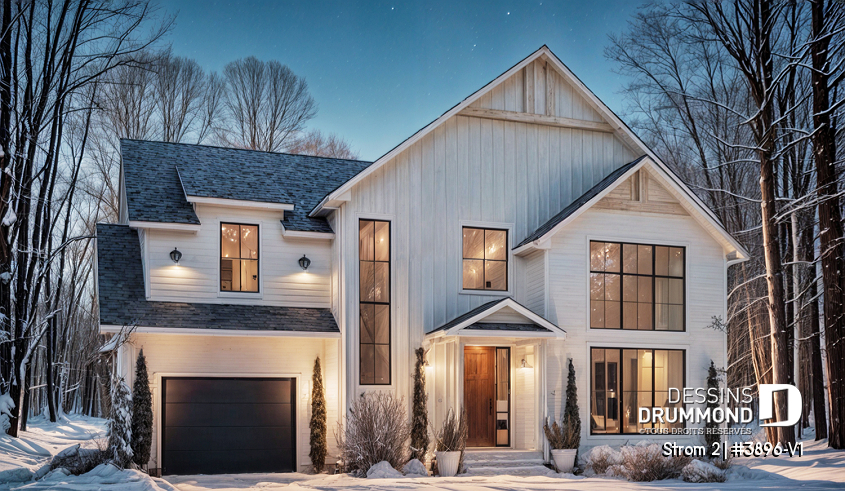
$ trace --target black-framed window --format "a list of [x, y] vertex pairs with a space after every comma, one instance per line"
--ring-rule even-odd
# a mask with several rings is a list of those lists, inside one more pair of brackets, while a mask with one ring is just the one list
[[685, 331], [685, 247], [612, 242], [590, 241], [590, 327], [602, 329]]
[[231, 223], [221, 223], [220, 248], [220, 291], [230, 292], [259, 292], [259, 229], [258, 225]]
[[629, 348], [591, 348], [590, 434], [636, 434], [646, 428], [682, 428], [684, 423], [639, 423], [639, 407], [658, 407], [666, 409], [684, 407], [681, 403], [669, 404], [669, 388], [676, 388], [682, 390], [685, 384], [685, 350], [676, 350]]
[[508, 291], [508, 230], [470, 227], [463, 227], [462, 232], [463, 251], [462, 256], [462, 286], [464, 290], [477, 290]]
[[359, 333], [360, 385], [391, 385], [391, 351], [390, 278], [391, 263], [390, 246], [390, 222], [378, 220], [359, 220]]

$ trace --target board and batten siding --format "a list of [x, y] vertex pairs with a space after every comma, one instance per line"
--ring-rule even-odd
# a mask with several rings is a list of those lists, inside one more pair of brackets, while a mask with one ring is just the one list
[[522, 280], [525, 286], [523, 299], [525, 308], [526, 307], [536, 314], [545, 317], [546, 275], [545, 276], [546, 256], [545, 251], [535, 251], [522, 258], [525, 263], [524, 274]]
[[[613, 133], [455, 115], [356, 184], [340, 211], [343, 229], [357, 232], [359, 218], [391, 220], [392, 246], [392, 349], [393, 389], [408, 395], [413, 350], [421, 344], [425, 333], [487, 301], [503, 296], [499, 293], [466, 293], [461, 291], [461, 226], [508, 227], [511, 247], [615, 169], [638, 157]], [[342, 283], [348, 293], [345, 300], [349, 380], [354, 381], [350, 395], [363, 390], [357, 386], [358, 332], [358, 298], [357, 237], [350, 237], [343, 247], [346, 277]], [[562, 90], [557, 107], [560, 113], [589, 119], [588, 102], [576, 96], [561, 78], [556, 90]], [[490, 94], [490, 102], [498, 107], [520, 109], [516, 102], [523, 99], [522, 83], [506, 81]], [[522, 275], [523, 260], [511, 257], [509, 295], [523, 302], [519, 279]]]
[[[327, 410], [327, 427], [330, 431], [337, 426], [340, 405], [338, 360], [339, 340], [280, 337], [203, 336], [135, 333], [121, 348], [121, 374], [130, 386], [134, 381], [134, 361], [140, 348], [144, 350], [153, 394], [154, 425], [150, 467], [160, 467], [158, 445], [160, 424], [161, 376], [289, 377], [297, 377], [296, 423], [297, 427], [296, 438], [298, 467], [299, 471], [307, 471], [310, 465], [309, 451], [312, 378], [314, 359], [321, 357]], [[335, 439], [328, 435], [329, 456], [337, 454]]]
[[[147, 230], [145, 253], [149, 283], [149, 300], [160, 301], [263, 305], [327, 308], [331, 307], [331, 278], [332, 248], [331, 241], [299, 238], [287, 238], [282, 235], [281, 212], [199, 205], [196, 210], [203, 226], [196, 234], [164, 230]], [[259, 293], [220, 292], [219, 278], [220, 258], [220, 222], [259, 225]], [[179, 265], [174, 264], [168, 255], [176, 246], [183, 255]], [[297, 262], [305, 254], [312, 262], [307, 272], [303, 271]]]
[[[663, 215], [596, 209], [585, 212], [554, 237], [548, 253], [549, 296], [548, 318], [567, 332], [566, 341], [549, 341], [547, 348], [546, 381], [549, 394], [547, 412], [551, 415], [561, 415], [566, 383], [566, 362], [572, 358], [577, 375], [582, 424], [582, 445], [588, 447], [605, 444], [618, 445], [639, 437], [635, 435], [590, 435], [590, 347], [601, 347], [682, 349], [686, 351], [686, 387], [706, 387], [706, 376], [711, 358], [718, 367], [726, 367], [726, 339], [723, 333], [709, 327], [714, 316], [725, 316], [725, 261], [723, 248], [691, 216]], [[607, 330], [589, 328], [589, 240], [630, 242], [682, 246], [686, 247], [686, 332]], [[685, 442], [692, 437], [677, 437]]]

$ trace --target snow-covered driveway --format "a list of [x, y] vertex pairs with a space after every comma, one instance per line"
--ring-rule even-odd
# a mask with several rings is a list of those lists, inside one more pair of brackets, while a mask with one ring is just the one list
[[537, 490], [604, 490], [613, 491], [681, 489], [708, 490], [745, 490], [752, 489], [789, 490], [793, 489], [812, 490], [845, 489], [845, 452], [828, 450], [825, 443], [805, 442], [805, 456], [752, 459], [738, 459], [728, 482], [716, 484], [690, 484], [675, 480], [652, 483], [638, 483], [602, 478], [571, 478], [547, 476], [474, 476], [451, 478], [359, 479], [344, 475], [318, 476], [302, 474], [254, 474], [199, 476], [169, 476], [165, 479], [180, 491], [230, 491], [292, 489], [361, 491], [368, 490], [400, 490], [404, 491], [433, 490], [467, 491], [472, 490], [510, 491]]

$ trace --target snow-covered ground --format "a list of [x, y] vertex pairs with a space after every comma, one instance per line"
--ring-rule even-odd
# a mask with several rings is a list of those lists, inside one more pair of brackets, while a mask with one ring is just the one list
[[358, 479], [344, 475], [328, 476], [315, 476], [303, 474], [256, 474], [201, 476], [169, 476], [165, 479], [180, 491], [223, 491], [268, 490], [286, 488], [295, 489], [359, 491], [370, 490], [396, 490], [411, 491], [422, 490], [479, 491], [568, 490], [605, 490], [620, 491], [680, 489], [709, 490], [744, 490], [753, 489], [786, 490], [798, 489], [807, 490], [845, 489], [845, 451], [833, 451], [827, 448], [826, 442], [805, 441], [805, 453], [803, 457], [778, 457], [738, 459], [727, 482], [715, 484], [691, 484], [676, 480], [648, 483], [637, 483], [605, 478], [581, 478], [570, 475], [562, 476], [551, 472], [533, 476], [474, 476], [450, 478]]
[[28, 424], [28, 431], [21, 433], [19, 439], [0, 433], [0, 487], [5, 483], [27, 481], [36, 476], [41, 476], [46, 473], [52, 457], [64, 449], [75, 444], [94, 445], [96, 440], [105, 437], [105, 420], [78, 416], [64, 418], [54, 424], [41, 417], [32, 418]]
[[737, 491], [751, 489], [786, 490], [796, 489], [809, 490], [845, 489], [845, 452], [827, 449], [826, 442], [805, 441], [804, 457], [778, 457], [737, 459], [727, 482], [716, 484], [689, 484], [676, 480], [651, 483], [637, 483], [605, 478], [584, 478], [538, 469], [530, 475], [499, 475], [495, 476], [473, 475], [451, 478], [359, 479], [345, 475], [267, 474], [214, 475], [204, 476], [168, 476], [164, 479], [154, 479], [139, 471], [117, 469], [109, 465], [102, 465], [82, 476], [69, 476], [59, 470], [45, 475], [50, 458], [61, 450], [77, 443], [93, 447], [95, 440], [104, 437], [104, 420], [74, 417], [58, 423], [51, 423], [39, 418], [30, 424], [30, 429], [17, 440], [4, 435], [0, 436], [0, 481], [0, 490], [41, 491], [234, 491], [288, 489], [303, 489], [333, 491], [386, 490], [416, 491], [443, 490], [455, 491], [592, 490], [626, 491], [680, 489]]

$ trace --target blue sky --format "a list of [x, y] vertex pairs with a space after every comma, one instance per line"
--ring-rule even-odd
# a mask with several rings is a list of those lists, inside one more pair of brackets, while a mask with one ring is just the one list
[[208, 70], [219, 71], [229, 61], [252, 55], [264, 60], [277, 59], [305, 78], [320, 110], [308, 127], [338, 134], [350, 140], [362, 159], [375, 159], [545, 43], [615, 112], [621, 113], [622, 101], [619, 92], [624, 82], [603, 55], [609, 33], [622, 31], [639, 3], [622, 1], [512, 2], [489, 1], [469, 2], [432, 1], [421, 3], [362, 1], [327, 2], [162, 0], [161, 7], [178, 16], [168, 39], [177, 55], [193, 58]]

